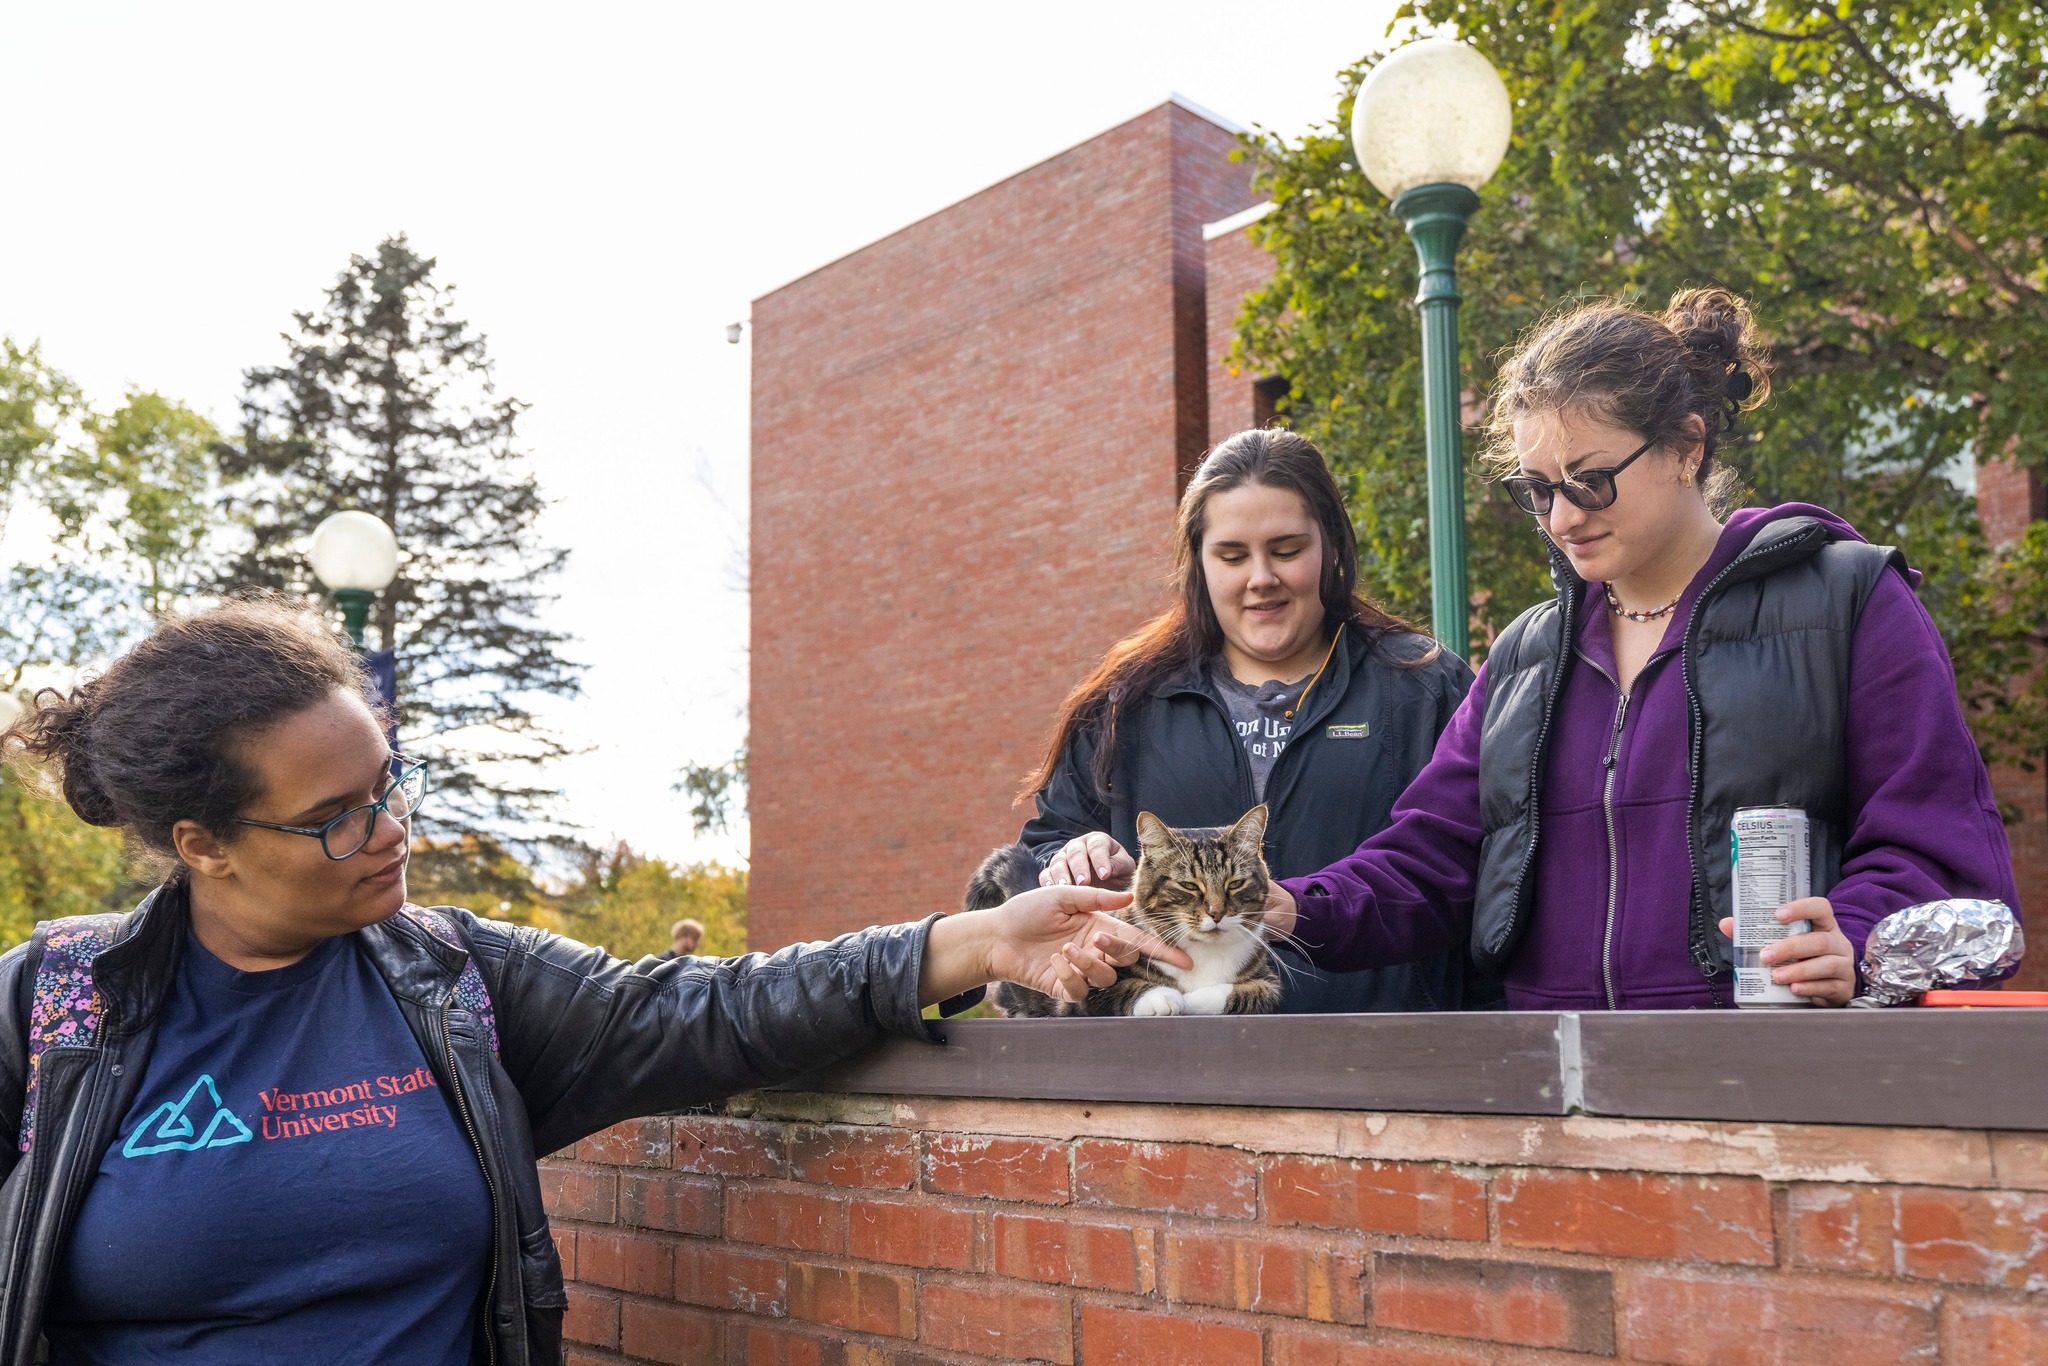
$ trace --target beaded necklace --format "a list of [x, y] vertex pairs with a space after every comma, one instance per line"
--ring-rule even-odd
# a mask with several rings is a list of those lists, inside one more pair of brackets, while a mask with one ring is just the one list
[[1635, 611], [1624, 608], [1616, 596], [1611, 586], [1603, 584], [1606, 600], [1612, 611], [1616, 614], [1637, 622], [1649, 622], [1667, 615], [1672, 612], [1684, 596], [1683, 590], [1679, 595], [1663, 606], [1643, 611]]

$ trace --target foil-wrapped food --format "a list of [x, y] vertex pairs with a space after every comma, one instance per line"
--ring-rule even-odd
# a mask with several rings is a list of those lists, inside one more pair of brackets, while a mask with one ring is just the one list
[[1862, 961], [1864, 992], [1853, 1003], [1860, 1006], [1910, 1005], [1928, 991], [1959, 988], [2001, 976], [2021, 962], [2025, 940], [2018, 919], [2006, 904], [1995, 900], [1947, 899], [1906, 907], [1880, 921], [1869, 936]]

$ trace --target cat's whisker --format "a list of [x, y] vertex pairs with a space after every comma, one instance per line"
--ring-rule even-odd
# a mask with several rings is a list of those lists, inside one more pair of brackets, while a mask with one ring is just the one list
[[1291, 961], [1286, 955], [1272, 954], [1269, 960], [1279, 974], [1290, 981], [1300, 980], [1308, 978], [1308, 971], [1306, 965]]
[[1258, 930], [1268, 943], [1277, 942], [1285, 944], [1301, 952], [1304, 957], [1309, 957], [1308, 945], [1293, 933], [1281, 930], [1267, 922], [1260, 921]]

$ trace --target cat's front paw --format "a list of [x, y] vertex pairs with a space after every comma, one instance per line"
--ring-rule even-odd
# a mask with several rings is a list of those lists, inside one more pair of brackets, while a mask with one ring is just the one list
[[1130, 1013], [1135, 1017], [1176, 1016], [1187, 1012], [1187, 998], [1179, 991], [1171, 987], [1157, 986], [1146, 991], [1137, 998]]
[[1184, 993], [1185, 1013], [1200, 1015], [1219, 1015], [1227, 1013], [1228, 1005], [1234, 986], [1228, 982], [1195, 989]]

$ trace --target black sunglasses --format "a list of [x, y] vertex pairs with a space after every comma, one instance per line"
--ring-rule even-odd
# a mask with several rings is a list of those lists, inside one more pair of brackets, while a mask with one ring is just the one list
[[393, 755], [394, 767], [403, 765], [379, 800], [349, 809], [316, 827], [280, 824], [245, 818], [235, 818], [235, 823], [320, 839], [328, 860], [343, 861], [361, 851], [373, 835], [378, 814], [383, 811], [405, 827], [424, 798], [427, 783], [426, 764]]
[[1572, 503], [1583, 510], [1596, 511], [1609, 507], [1617, 500], [1615, 477], [1657, 443], [1652, 438], [1615, 466], [1576, 471], [1561, 481], [1554, 482], [1523, 473], [1502, 480], [1515, 504], [1525, 512], [1535, 516], [1548, 515], [1554, 504], [1554, 494], [1561, 492]]

